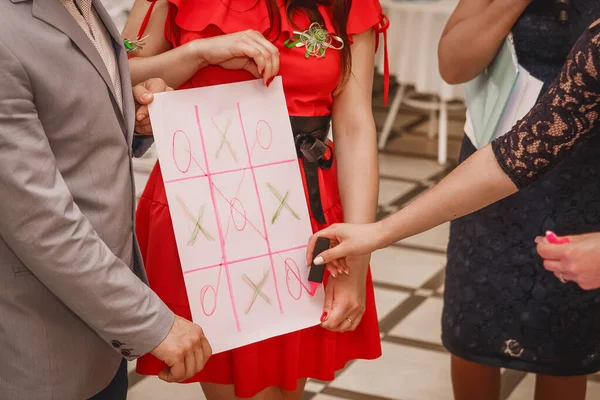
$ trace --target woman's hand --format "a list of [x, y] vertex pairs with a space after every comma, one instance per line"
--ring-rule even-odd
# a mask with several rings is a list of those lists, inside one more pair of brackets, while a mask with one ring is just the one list
[[552, 244], [545, 238], [536, 238], [538, 254], [544, 259], [544, 266], [547, 270], [551, 271], [560, 279], [577, 283], [584, 290], [600, 289], [600, 233], [596, 232], [587, 234], [568, 236], [570, 243], [556, 244]]
[[252, 30], [247, 30], [231, 34], [196, 40], [192, 43], [199, 58], [209, 65], [219, 65], [224, 68], [229, 69], [243, 69], [248, 71], [258, 78], [262, 76], [266, 85], [279, 73], [279, 50], [259, 32]]
[[[314, 234], [310, 237], [307, 249], [307, 266], [313, 262], [317, 265], [327, 264], [327, 269], [332, 273], [349, 270], [347, 269], [352, 269], [353, 264], [348, 257], [369, 255], [374, 251], [380, 248], [383, 241], [383, 233], [380, 223], [362, 224], [334, 224]], [[313, 252], [318, 237], [323, 237], [331, 239], [331, 245], [330, 249], [323, 252], [313, 259]]]
[[361, 320], [366, 308], [366, 279], [370, 255], [364, 256], [348, 258], [346, 262], [353, 269], [353, 273], [349, 275], [342, 275], [335, 278], [330, 277], [327, 282], [325, 289], [325, 301], [323, 314], [321, 318], [321, 326], [329, 330], [338, 332], [351, 331], [355, 330]]

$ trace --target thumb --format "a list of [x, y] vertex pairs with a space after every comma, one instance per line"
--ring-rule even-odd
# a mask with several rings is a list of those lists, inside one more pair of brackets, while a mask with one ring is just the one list
[[330, 284], [327, 284], [325, 288], [325, 300], [323, 309], [323, 313], [320, 319], [321, 323], [326, 322], [328, 318], [331, 311], [333, 307], [333, 303], [334, 299], [333, 292], [334, 285]]
[[136, 85], [133, 89], [133, 95], [136, 102], [141, 105], [145, 105], [149, 104], [153, 101], [154, 97], [153, 93], [145, 86], [145, 85], [141, 84], [140, 85]]
[[569, 244], [559, 245], [554, 244], [544, 241], [537, 244], [537, 251], [540, 256], [545, 260], [559, 260], [563, 258], [565, 254], [565, 251], [569, 249], [570, 245]]
[[[316, 243], [319, 237], [327, 238], [335, 242], [337, 238], [337, 223], [330, 226], [313, 234], [309, 239], [307, 246], [306, 254], [307, 258], [307, 265], [310, 266], [313, 261], [313, 256]], [[317, 266], [321, 264], [316, 263]], [[324, 251], [321, 255], [325, 253]]]
[[175, 380], [171, 374], [170, 369], [168, 368], [166, 368], [161, 371], [160, 371], [158, 376], [160, 380], [171, 383], [176, 381]]

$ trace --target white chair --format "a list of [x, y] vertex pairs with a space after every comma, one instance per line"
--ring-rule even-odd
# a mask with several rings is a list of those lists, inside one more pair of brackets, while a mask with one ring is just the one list
[[[404, 104], [429, 111], [430, 121], [428, 137], [432, 140], [438, 133], [438, 163], [443, 164], [447, 163], [448, 111], [452, 109], [461, 109], [461, 105], [449, 104], [453, 100], [463, 100], [462, 88], [449, 85], [442, 80], [438, 69], [437, 46], [446, 22], [457, 5], [458, 0], [442, 0], [426, 2], [415, 2], [382, 0], [381, 2], [390, 20], [390, 27], [388, 33], [388, 44], [390, 71], [400, 86], [392, 102], [379, 139], [378, 148], [383, 149], [386, 145], [393, 125], [402, 104]], [[417, 100], [407, 92], [407, 87], [414, 87], [415, 93], [431, 95], [432, 101]], [[381, 47], [377, 59], [378, 70], [383, 71], [383, 57]]]

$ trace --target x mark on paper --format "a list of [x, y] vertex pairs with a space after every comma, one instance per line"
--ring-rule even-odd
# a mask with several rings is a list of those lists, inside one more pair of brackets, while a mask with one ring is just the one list
[[298, 220], [300, 220], [300, 218], [287, 202], [289, 194], [288, 190], [283, 197], [269, 182], [267, 185], [273, 194], [278, 200], [280, 203], [277, 208], [271, 219], [271, 223], [274, 224], [284, 207]]
[[193, 246], [197, 239], [199, 233], [203, 234], [207, 240], [212, 241], [214, 240], [212, 236], [205, 230], [201, 224], [204, 211], [204, 206], [200, 209], [198, 217], [196, 218], [187, 207], [181, 198], [175, 197], [184, 211], [190, 220], [194, 225], [194, 229], [188, 242], [188, 245]]
[[268, 304], [272, 304], [270, 298], [261, 290], [266, 282], [267, 278], [268, 278], [269, 270], [265, 270], [262, 280], [256, 285], [245, 273], [241, 279], [254, 290], [253, 296], [249, 305], [245, 311], [246, 314], [248, 314], [258, 297], [259, 296], [263, 298]]
[[227, 137], [227, 136], [231, 121], [230, 119], [227, 120], [225, 126], [224, 131], [221, 131], [214, 119], [211, 120], [213, 124], [221, 136], [221, 142], [217, 150], [216, 154], [216, 158], [218, 158], [225, 144], [229, 150], [233, 159], [237, 164], [237, 158], [233, 149]]

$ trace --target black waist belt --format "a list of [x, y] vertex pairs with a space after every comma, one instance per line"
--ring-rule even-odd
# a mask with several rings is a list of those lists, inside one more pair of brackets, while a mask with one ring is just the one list
[[318, 169], [329, 169], [333, 162], [333, 153], [328, 145], [328, 136], [330, 125], [330, 116], [323, 117], [290, 117], [291, 124], [298, 157], [302, 159], [308, 193], [309, 202], [312, 213], [316, 220], [322, 224], [326, 223], [321, 200], [319, 181]]

